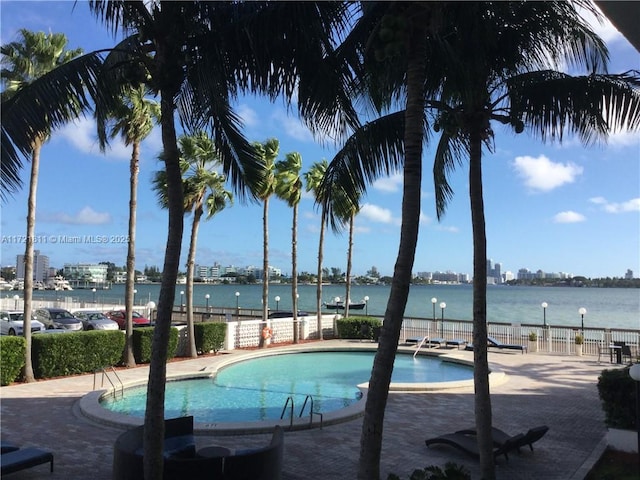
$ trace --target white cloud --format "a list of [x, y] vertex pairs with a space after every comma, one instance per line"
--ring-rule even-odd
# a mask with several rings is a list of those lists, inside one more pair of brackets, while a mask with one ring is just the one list
[[451, 233], [457, 233], [459, 232], [459, 228], [454, 226], [448, 226], [438, 225], [436, 228], [436, 230]]
[[102, 213], [94, 211], [90, 206], [86, 206], [73, 215], [64, 212], [48, 213], [43, 213], [41, 220], [47, 222], [77, 225], [97, 225], [110, 223], [112, 220], [111, 214], [107, 212]]
[[603, 211], [610, 213], [615, 213], [613, 214], [628, 212], [640, 212], [640, 197], [631, 199], [622, 203], [612, 202], [607, 201], [604, 197], [595, 197], [590, 199], [590, 202], [595, 204], [601, 206]]
[[420, 218], [419, 220], [420, 224], [429, 224], [432, 222], [432, 218], [421, 211], [420, 214]]
[[297, 140], [308, 142], [314, 141], [313, 135], [310, 131], [299, 119], [288, 116], [283, 110], [277, 110], [272, 116], [273, 120], [281, 124], [287, 135]]
[[388, 209], [383, 208], [373, 204], [365, 203], [361, 208], [359, 214], [363, 217], [374, 222], [380, 223], [391, 224], [398, 224], [400, 223], [399, 219], [394, 218], [392, 212]]
[[258, 123], [258, 115], [256, 111], [245, 104], [241, 104], [234, 110], [239, 116], [245, 127], [246, 126], [256, 126]]
[[403, 182], [403, 173], [396, 173], [386, 177], [377, 179], [372, 186], [376, 190], [388, 193], [392, 193], [397, 192], [402, 188]]
[[559, 213], [554, 216], [553, 221], [556, 223], [577, 223], [585, 221], [586, 217], [583, 215], [573, 211], [565, 211]]
[[568, 183], [573, 183], [577, 177], [583, 173], [583, 168], [573, 163], [562, 164], [553, 162], [546, 156], [542, 155], [538, 157], [522, 156], [516, 157], [513, 163], [513, 166], [519, 176], [523, 178], [526, 186], [533, 190], [542, 191], [549, 191]]
[[[67, 124], [55, 132], [55, 136], [69, 143], [81, 152], [96, 155], [102, 155], [99, 146], [97, 138], [95, 120], [88, 118], [81, 118], [73, 122]], [[126, 147], [118, 137], [109, 141], [109, 146], [105, 151], [104, 155], [108, 158], [123, 159], [129, 159], [131, 155], [131, 151], [130, 147]]]

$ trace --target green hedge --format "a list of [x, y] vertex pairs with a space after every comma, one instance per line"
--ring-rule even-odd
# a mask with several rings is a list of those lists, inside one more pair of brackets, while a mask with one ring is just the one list
[[[339, 337], [345, 339], [374, 339], [374, 329], [381, 327], [381, 322], [378, 318], [363, 316], [350, 316], [350, 317], [338, 319], [336, 323]], [[368, 325], [368, 335], [364, 335], [362, 327], [364, 325]]]
[[2, 336], [0, 339], [0, 384], [4, 386], [13, 382], [18, 378], [25, 363], [26, 340], [22, 337], [14, 336]]
[[216, 353], [223, 348], [227, 329], [227, 323], [219, 322], [194, 323], [194, 330], [196, 349], [198, 353], [206, 353], [213, 351]]
[[[150, 363], [153, 337], [154, 327], [142, 327], [133, 329], [133, 336], [132, 341], [134, 356], [136, 363]], [[167, 354], [167, 360], [173, 358], [176, 354], [178, 342], [178, 330], [175, 328], [171, 328], [170, 333]]]
[[602, 402], [602, 407], [605, 414], [605, 423], [608, 427], [624, 429], [636, 430], [635, 394], [636, 388], [635, 381], [629, 376], [629, 367], [619, 369], [603, 370], [599, 377], [597, 386], [599, 395]]
[[125, 342], [124, 331], [95, 331], [86, 331], [56, 334], [48, 333], [37, 334], [32, 336], [32, 354], [34, 374], [36, 378], [46, 378], [93, 372], [99, 368], [119, 364], [121, 360]]

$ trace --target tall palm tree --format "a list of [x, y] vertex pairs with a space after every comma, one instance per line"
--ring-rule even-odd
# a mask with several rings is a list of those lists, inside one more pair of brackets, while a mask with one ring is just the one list
[[194, 358], [197, 357], [194, 329], [193, 306], [193, 285], [198, 231], [202, 216], [206, 213], [206, 219], [210, 218], [226, 207], [228, 202], [232, 202], [233, 195], [224, 188], [225, 177], [213, 169], [221, 165], [219, 154], [215, 148], [213, 140], [204, 132], [199, 133], [180, 137], [179, 141], [182, 158], [188, 163], [189, 167], [184, 180], [185, 212], [193, 211], [193, 217], [187, 263], [186, 305], [187, 311], [188, 355]]
[[158, 103], [148, 98], [148, 91], [145, 86], [141, 85], [126, 92], [121, 97], [121, 101], [109, 115], [105, 116], [101, 110], [96, 110], [96, 118], [98, 126], [98, 135], [102, 149], [106, 149], [107, 141], [106, 124], [110, 123], [109, 138], [121, 137], [125, 145], [133, 147], [130, 162], [130, 191], [128, 233], [127, 256], [126, 263], [127, 273], [125, 285], [126, 337], [124, 356], [124, 363], [129, 367], [135, 367], [135, 360], [132, 343], [133, 333], [133, 318], [135, 278], [135, 250], [136, 228], [137, 198], [140, 152], [141, 143], [151, 132], [154, 126], [160, 119], [160, 107]]
[[303, 183], [300, 174], [302, 167], [302, 157], [298, 152], [287, 153], [284, 160], [276, 162], [275, 166], [276, 176], [276, 195], [287, 203], [293, 210], [292, 227], [292, 289], [293, 321], [293, 343], [299, 343], [298, 312], [298, 292], [297, 288], [298, 284], [297, 271], [297, 239], [298, 207], [302, 194]]
[[322, 161], [314, 163], [304, 175], [306, 183], [306, 191], [312, 191], [317, 203], [320, 203], [321, 207], [320, 231], [319, 236], [317, 270], [316, 304], [317, 320], [317, 327], [319, 339], [323, 341], [322, 322], [322, 287], [324, 270], [322, 267], [323, 258], [324, 238], [326, 219], [326, 206], [320, 202], [319, 191], [326, 171], [329, 163], [324, 159]]
[[[82, 49], [66, 50], [67, 37], [63, 34], [32, 32], [22, 28], [19, 32], [21, 39], [1, 47], [2, 65], [1, 77], [4, 88], [2, 95], [3, 104], [38, 79], [58, 66], [68, 62], [82, 53]], [[27, 225], [24, 260], [24, 326], [23, 333], [26, 342], [24, 376], [26, 382], [35, 382], [31, 357], [31, 327], [35, 222], [37, 189], [41, 148], [48, 138], [51, 125], [46, 125], [44, 130], [32, 139], [29, 146], [31, 153], [31, 167], [27, 210]], [[80, 107], [71, 100], [69, 110]]]
[[260, 184], [254, 187], [254, 196], [263, 202], [263, 279], [262, 302], [262, 317], [265, 327], [268, 322], [269, 259], [269, 238], [268, 223], [269, 201], [270, 197], [276, 192], [277, 181], [275, 167], [275, 161], [279, 153], [279, 141], [273, 138], [261, 143], [256, 142], [253, 144], [258, 156], [261, 160], [262, 171]]
[[[90, 0], [89, 7], [99, 20], [116, 33], [131, 34], [109, 53], [110, 61], [106, 63], [99, 52], [87, 54], [68, 68], [57, 67], [42, 83], [35, 82], [24, 94], [2, 104], [2, 160], [15, 168], [20, 165], [20, 156], [28, 153], [35, 138], [52, 126], [58, 126], [91, 108], [93, 101], [105, 108], [116, 101], [122, 89], [145, 83], [160, 97], [162, 141], [169, 200], [167, 242], [149, 378], [144, 434], [145, 452], [145, 478], [162, 478], [162, 449], [164, 406], [165, 363], [183, 230], [183, 193], [176, 133], [176, 111], [186, 132], [210, 127], [218, 149], [224, 154], [223, 172], [240, 195], [248, 193], [244, 185], [260, 184], [259, 163], [254, 151], [240, 133], [238, 117], [231, 110], [229, 100], [240, 92], [264, 94], [273, 100], [281, 96], [289, 106], [295, 97], [298, 112], [313, 132], [329, 133], [335, 138], [341, 137], [347, 128], [359, 124], [348, 91], [349, 69], [338, 68], [335, 47], [350, 19], [350, 8], [343, 2], [198, 2]], [[1, 181], [5, 181], [8, 169], [3, 167]]]
[[[376, 131], [389, 141], [394, 131], [385, 131], [383, 127], [404, 128], [404, 162], [388, 154], [387, 144], [377, 156], [371, 146], [355, 140], [340, 154], [343, 159], [329, 166], [326, 185], [343, 178], [351, 189], [350, 197], [362, 190], [366, 181], [399, 165], [403, 166], [404, 182], [400, 249], [371, 380], [362, 432], [359, 479], [378, 478], [382, 429], [388, 386], [408, 289], [417, 236], [421, 147], [425, 136], [424, 109], [440, 107], [436, 99], [444, 98], [455, 105], [468, 98], [468, 112], [457, 111], [438, 122], [454, 125], [447, 137], [455, 140], [440, 142], [434, 168], [439, 212], [451, 190], [445, 180], [454, 163], [464, 151], [473, 157], [470, 175], [474, 231], [474, 310], [475, 410], [483, 478], [491, 479], [495, 476], [491, 447], [491, 416], [486, 349], [486, 286], [483, 281], [486, 256], [479, 164], [482, 142], [490, 140], [488, 109], [498, 108], [490, 101], [496, 79], [541, 65], [550, 58], [568, 58], [578, 63], [593, 58], [596, 66], [604, 59], [597, 51], [602, 45], [575, 12], [575, 4], [563, 2], [517, 2], [442, 4], [430, 2], [363, 6], [363, 20], [354, 30], [354, 34], [366, 39], [365, 76], [374, 104], [382, 111], [396, 103], [399, 92], [406, 105], [404, 112], [392, 113], [366, 125], [361, 138], [371, 140], [370, 133]], [[629, 78], [608, 77], [612, 82], [605, 86], [604, 77], [598, 76], [588, 101], [573, 90], [550, 98], [536, 106], [532, 94], [542, 92], [533, 88], [530, 76], [521, 76], [518, 85], [532, 87], [524, 98], [525, 88], [513, 88], [511, 101], [519, 101], [521, 115], [503, 115], [501, 121], [522, 129], [521, 119], [532, 121], [539, 131], [554, 137], [561, 135], [563, 126], [570, 126], [587, 138], [606, 124], [596, 118], [600, 113], [595, 106], [606, 105], [609, 117], [620, 115], [617, 123], [637, 124], [636, 100], [629, 88]], [[452, 120], [476, 126], [463, 137], [455, 134], [458, 128]], [[389, 126], [388, 119], [401, 114], [403, 122]], [[552, 75], [557, 80], [556, 91], [565, 82]], [[469, 41], [456, 43], [458, 35]], [[429, 71], [424, 66], [428, 57]], [[585, 78], [582, 87], [590, 83]]]

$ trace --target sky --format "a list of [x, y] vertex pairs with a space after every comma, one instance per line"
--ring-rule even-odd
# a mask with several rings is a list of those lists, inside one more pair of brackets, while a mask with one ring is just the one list
[[[628, 268], [640, 277], [640, 133], [616, 132], [607, 143], [584, 148], [576, 138], [567, 137], [562, 144], [544, 144], [526, 132], [518, 136], [496, 125], [495, 153], [484, 153], [483, 169], [488, 258], [502, 264], [502, 271], [516, 272], [522, 268], [594, 277], [623, 277]], [[115, 141], [106, 153], [99, 152], [93, 119], [87, 117], [54, 132], [50, 141], [42, 148], [37, 200], [35, 249], [48, 256], [52, 267], [62, 268], [65, 263], [93, 263], [108, 261], [123, 267], [126, 262], [128, 217], [130, 149]], [[471, 274], [473, 250], [468, 185], [468, 161], [463, 162], [450, 179], [455, 195], [441, 221], [437, 221], [431, 171], [435, 142], [425, 147], [422, 185], [421, 224], [413, 272], [451, 271]], [[355, 221], [353, 275], [365, 275], [374, 265], [382, 275], [392, 275], [399, 244], [403, 177], [398, 173], [377, 181], [369, 187]], [[115, 45], [112, 34], [91, 15], [85, 2], [58, 2], [0, 1], [0, 39], [3, 45], [17, 39], [18, 28], [66, 34], [69, 49], [81, 47], [86, 52]], [[244, 267], [262, 265], [262, 204], [243, 202], [236, 198], [234, 204], [200, 225], [196, 264]], [[340, 145], [321, 145], [294, 115], [290, 115], [283, 104], [246, 96], [235, 103], [248, 141], [280, 140], [280, 160], [290, 151], [302, 154], [304, 172], [321, 159], [331, 160]], [[139, 178], [135, 266], [141, 271], [145, 266], [163, 266], [168, 213], [160, 208], [151, 185], [152, 174], [163, 166], [157, 157], [162, 148], [158, 126], [143, 143]], [[29, 163], [25, 162], [22, 189], [1, 204], [0, 265], [15, 265], [17, 254], [24, 254], [26, 227]], [[269, 264], [290, 274], [292, 210], [273, 196], [269, 212]], [[298, 229], [298, 272], [316, 272], [320, 215], [308, 193], [300, 202]], [[640, 55], [610, 23], [595, 27], [609, 47], [611, 74], [640, 68]], [[347, 270], [348, 231], [325, 237], [324, 267]], [[186, 216], [181, 265], [185, 265], [192, 216]]]

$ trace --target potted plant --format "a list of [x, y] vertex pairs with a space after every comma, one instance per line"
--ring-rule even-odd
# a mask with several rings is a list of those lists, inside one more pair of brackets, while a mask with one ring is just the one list
[[537, 332], [533, 331], [530, 331], [528, 335], [529, 344], [528, 349], [529, 352], [537, 352], [538, 350], [538, 342], [537, 344], [538, 337]]
[[584, 338], [582, 334], [576, 334], [575, 339], [576, 351], [576, 355], [581, 356], [582, 356], [583, 352], [583, 348]]

